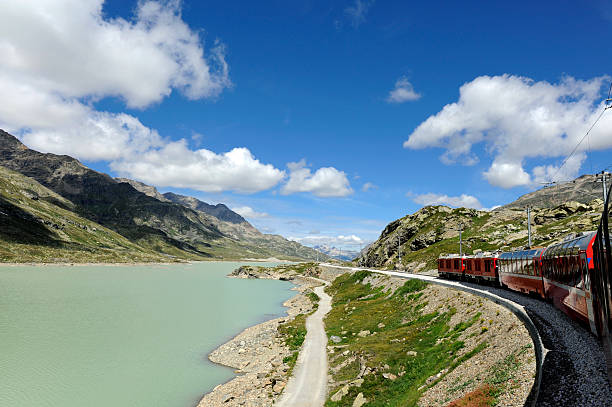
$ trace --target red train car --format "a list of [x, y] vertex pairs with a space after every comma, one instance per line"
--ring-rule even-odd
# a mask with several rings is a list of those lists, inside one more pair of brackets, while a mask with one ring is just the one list
[[534, 293], [545, 299], [545, 291], [542, 276], [541, 261], [542, 255], [546, 249], [540, 248], [538, 249], [524, 250], [520, 251], [501, 253], [498, 259], [499, 269], [499, 278], [500, 284], [513, 290], [525, 293]]
[[590, 284], [591, 273], [595, 272], [593, 260], [593, 243], [596, 237], [596, 232], [589, 232], [577, 237], [563, 241], [546, 249], [542, 258], [543, 283], [546, 297], [553, 301], [554, 305], [572, 317], [588, 325], [594, 334], [598, 334], [595, 321], [592, 296]]
[[496, 254], [482, 252], [472, 256], [466, 256], [464, 261], [466, 265], [465, 277], [480, 282], [489, 282], [495, 284], [498, 282], [498, 268], [497, 261], [498, 255]]
[[465, 263], [465, 256], [453, 255], [449, 255], [447, 256], [441, 256], [438, 260], [438, 272], [439, 276], [449, 278], [460, 278], [460, 279], [464, 277], [466, 268]]

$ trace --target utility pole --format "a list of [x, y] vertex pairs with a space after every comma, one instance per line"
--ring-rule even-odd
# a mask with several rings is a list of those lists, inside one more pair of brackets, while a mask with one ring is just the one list
[[459, 234], [460, 242], [459, 240], [460, 246], [460, 257], [462, 257], [462, 236], [463, 224], [459, 224]]
[[530, 250], [532, 246], [531, 237], [531, 210], [530, 206], [527, 206], [527, 216], [528, 234], [528, 247]]
[[603, 186], [603, 200], [605, 204], [607, 197], [607, 178], [610, 174], [604, 171], [603, 171], [599, 174], [597, 174], [597, 182], [602, 182]]
[[398, 268], [401, 268], [401, 240], [399, 228], [398, 229], [398, 261], [399, 265]]

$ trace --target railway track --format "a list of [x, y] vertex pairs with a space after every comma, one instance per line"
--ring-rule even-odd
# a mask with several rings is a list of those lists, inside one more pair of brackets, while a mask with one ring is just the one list
[[[542, 351], [538, 374], [531, 398], [531, 405], [546, 407], [588, 407], [612, 407], [612, 387], [603, 347], [594, 335], [547, 302], [519, 293], [491, 286], [485, 286], [466, 282], [443, 280], [436, 277], [370, 269], [365, 269], [376, 273], [405, 278], [416, 278], [434, 283], [465, 290], [495, 300], [501, 298], [500, 304], [512, 308], [513, 303], [518, 311], [524, 310], [535, 327], [541, 341]], [[362, 269], [321, 264], [325, 266], [355, 270]]]

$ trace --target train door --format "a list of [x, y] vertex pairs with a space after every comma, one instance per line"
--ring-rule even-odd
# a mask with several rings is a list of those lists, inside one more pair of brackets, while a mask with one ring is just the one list
[[599, 307], [594, 307], [592, 294], [590, 290], [590, 285], [589, 266], [588, 268], [589, 261], [585, 252], [580, 252], [579, 265], [581, 272], [581, 278], [577, 285], [577, 288], [584, 290], [586, 295], [586, 300], [588, 317], [590, 328], [593, 334], [597, 335], [601, 328], [601, 319], [596, 313]]
[[[612, 264], [611, 233], [610, 226], [612, 223], [612, 215], [611, 204], [612, 188], [608, 194], [598, 229], [594, 238], [587, 249], [587, 258], [592, 252], [593, 262], [593, 266], [588, 268], [591, 273], [590, 279], [591, 293], [593, 300], [595, 319], [599, 334], [603, 337], [607, 347], [612, 350], [612, 307]], [[593, 250], [590, 254], [588, 250]]]

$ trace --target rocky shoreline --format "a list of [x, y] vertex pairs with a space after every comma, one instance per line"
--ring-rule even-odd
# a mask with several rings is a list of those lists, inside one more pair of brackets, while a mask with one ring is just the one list
[[289, 272], [279, 272], [269, 269], [244, 266], [235, 270], [229, 277], [238, 278], [254, 278], [288, 280], [296, 284], [297, 295], [282, 304], [287, 308], [287, 316], [275, 319], [247, 328], [235, 337], [212, 352], [208, 357], [212, 362], [233, 368], [238, 376], [228, 382], [218, 385], [199, 402], [198, 407], [234, 406], [254, 407], [271, 406], [276, 402], [285, 387], [290, 374], [290, 366], [283, 360], [292, 354], [279, 333], [278, 329], [280, 325], [288, 322], [301, 314], [308, 314], [315, 306], [306, 294], [321, 283], [304, 276]]

